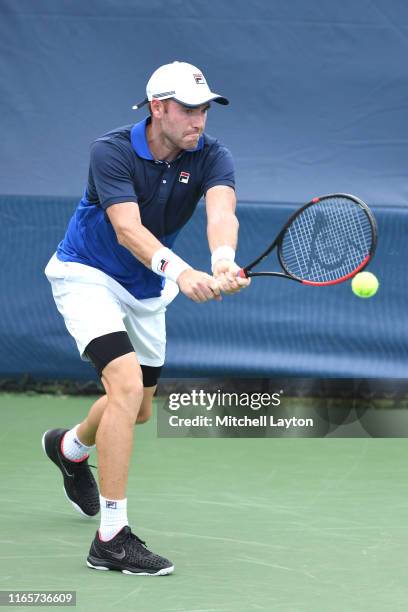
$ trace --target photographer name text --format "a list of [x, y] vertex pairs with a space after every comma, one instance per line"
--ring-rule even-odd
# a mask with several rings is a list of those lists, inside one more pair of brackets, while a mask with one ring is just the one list
[[238, 417], [229, 415], [212, 417], [200, 415], [190, 418], [179, 417], [178, 415], [173, 415], [169, 417], [169, 425], [172, 427], [195, 427], [199, 428], [206, 427], [229, 427], [233, 428], [250, 427], [271, 427], [287, 429], [301, 427], [314, 427], [314, 422], [312, 418], [299, 418], [295, 417], [287, 418], [276, 418], [272, 415], [269, 416], [265, 415], [259, 416], [255, 418], [246, 416]]

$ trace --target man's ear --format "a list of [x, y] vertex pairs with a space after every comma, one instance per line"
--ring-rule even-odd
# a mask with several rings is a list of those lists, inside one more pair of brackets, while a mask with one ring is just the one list
[[160, 101], [162, 100], [153, 99], [150, 103], [150, 107], [151, 115], [156, 118], [160, 119], [166, 111], [166, 100]]

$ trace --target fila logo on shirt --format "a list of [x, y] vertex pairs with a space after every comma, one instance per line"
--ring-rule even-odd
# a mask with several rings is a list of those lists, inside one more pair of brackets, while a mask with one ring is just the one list
[[201, 73], [194, 73], [193, 76], [195, 80], [196, 84], [206, 84], [206, 81], [204, 77]]
[[190, 173], [183, 171], [181, 171], [179, 177], [179, 182], [181, 182], [187, 184], [189, 180], [190, 176]]

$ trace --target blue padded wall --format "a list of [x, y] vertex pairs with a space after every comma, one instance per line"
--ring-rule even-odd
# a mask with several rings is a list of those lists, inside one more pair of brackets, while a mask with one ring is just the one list
[[[374, 207], [379, 222], [380, 243], [371, 269], [380, 275], [381, 290], [372, 301], [354, 299], [348, 285], [326, 289], [305, 288], [285, 281], [254, 280], [251, 290], [221, 302], [198, 306], [180, 296], [169, 310], [167, 375], [192, 376], [202, 374], [406, 377], [407, 346], [407, 184], [408, 6], [404, 0], [314, 0], [192, 1], [86, 0], [58, 1], [52, 0], [1, 0], [0, 5], [0, 115], [3, 119], [0, 152], [0, 246], [2, 253], [0, 307], [0, 375], [87, 378], [93, 375], [91, 367], [81, 362], [53, 304], [43, 267], [61, 238], [70, 215], [83, 190], [87, 176], [89, 143], [110, 128], [143, 119], [143, 111], [132, 112], [131, 105], [143, 98], [146, 80], [157, 66], [176, 59], [192, 62], [203, 69], [212, 88], [230, 98], [230, 107], [212, 106], [207, 131], [228, 145], [235, 158], [241, 234], [238, 256], [241, 263], [252, 257], [295, 208], [316, 195], [334, 191], [355, 193]], [[177, 251], [191, 263], [209, 270], [203, 205], [178, 240]]]

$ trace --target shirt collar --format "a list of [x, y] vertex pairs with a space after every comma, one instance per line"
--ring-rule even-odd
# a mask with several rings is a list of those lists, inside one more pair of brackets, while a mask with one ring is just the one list
[[[152, 119], [150, 117], [146, 117], [145, 119], [135, 124], [131, 129], [131, 143], [133, 148], [139, 157], [148, 160], [154, 160], [149, 148], [146, 136], [146, 128]], [[192, 153], [203, 149], [204, 143], [204, 137], [201, 135], [196, 148], [183, 151], [179, 157], [185, 153]]]

